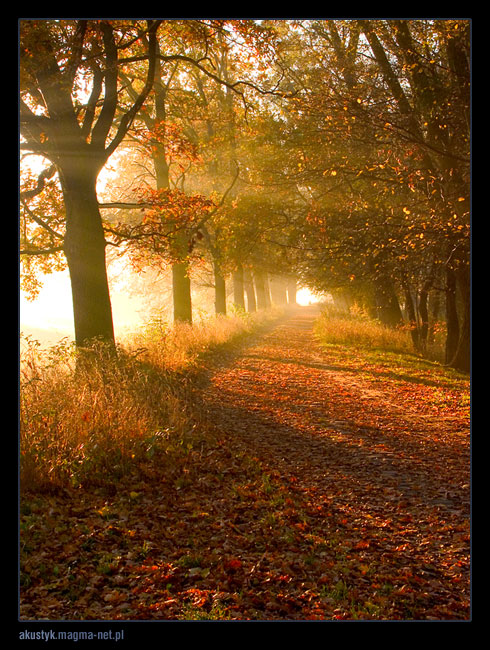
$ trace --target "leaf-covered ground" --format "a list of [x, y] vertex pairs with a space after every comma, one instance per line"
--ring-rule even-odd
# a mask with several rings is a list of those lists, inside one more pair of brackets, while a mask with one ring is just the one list
[[392, 356], [380, 362], [380, 357], [339, 347], [322, 348], [313, 336], [314, 308], [302, 308], [225, 357], [211, 357], [193, 392], [194, 432], [177, 448], [158, 455], [118, 484], [112, 494], [105, 489], [26, 497], [21, 504], [21, 619], [167, 620], [172, 619], [306, 620], [359, 619], [394, 620], [465, 620], [469, 618], [470, 491], [468, 382], [462, 379], [451, 381], [433, 365], [418, 362], [410, 372]]

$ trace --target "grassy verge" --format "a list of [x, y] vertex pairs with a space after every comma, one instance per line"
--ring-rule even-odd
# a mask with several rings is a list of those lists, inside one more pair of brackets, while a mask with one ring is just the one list
[[323, 343], [365, 348], [376, 348], [384, 350], [405, 353], [411, 352], [413, 348], [408, 331], [404, 329], [394, 329], [386, 327], [379, 322], [369, 318], [361, 313], [348, 314], [340, 313], [332, 308], [326, 308], [319, 317], [315, 325], [315, 333]]
[[186, 398], [190, 369], [197, 368], [203, 355], [233, 343], [279, 315], [277, 310], [212, 319], [192, 326], [152, 322], [120, 347], [116, 356], [109, 355], [103, 346], [95, 346], [82, 365], [73, 346], [65, 342], [45, 350], [33, 339], [26, 340], [21, 360], [20, 385], [20, 478], [22, 491], [45, 490], [110, 483], [163, 449], [167, 455], [185, 445], [186, 436], [195, 426], [195, 415], [187, 415]]
[[443, 355], [443, 337], [442, 332], [437, 336], [428, 354], [424, 356], [414, 351], [409, 332], [405, 329], [391, 329], [361, 314], [341, 315], [332, 310], [326, 309], [317, 319], [314, 329], [316, 337], [324, 349], [328, 349], [329, 357], [339, 366], [348, 369], [355, 368], [357, 373], [367, 380], [384, 388], [418, 385], [427, 389], [427, 399], [435, 405], [456, 407], [469, 412], [470, 396], [468, 375], [448, 367], [439, 361]]

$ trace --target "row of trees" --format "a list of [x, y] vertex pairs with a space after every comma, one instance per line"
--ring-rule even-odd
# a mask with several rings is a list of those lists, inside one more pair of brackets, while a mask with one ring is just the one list
[[[136, 269], [171, 264], [175, 319], [192, 320], [190, 285], [193, 267], [206, 262], [213, 270], [217, 313], [225, 312], [226, 278], [233, 278], [234, 302], [243, 308], [252, 270], [257, 298], [267, 307], [264, 273], [294, 279], [347, 300], [358, 300], [390, 327], [409, 321], [415, 346], [423, 351], [427, 341], [430, 310], [444, 312], [447, 325], [447, 364], [469, 370], [470, 298], [469, 197], [469, 21], [460, 20], [361, 20], [267, 21], [207, 20], [41, 20], [21, 22], [21, 150], [48, 161], [41, 174], [26, 173], [21, 193], [21, 248], [26, 286], [35, 289], [35, 273], [67, 262], [72, 284], [76, 338], [78, 345], [95, 336], [114, 341], [106, 267], [106, 249], [110, 246], [129, 255]], [[97, 193], [97, 178], [108, 161], [117, 170], [103, 201]], [[284, 300], [284, 283], [277, 290], [277, 301]]]

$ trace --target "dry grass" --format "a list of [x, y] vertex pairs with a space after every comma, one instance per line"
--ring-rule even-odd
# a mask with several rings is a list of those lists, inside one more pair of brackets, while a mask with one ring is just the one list
[[277, 316], [278, 312], [272, 310], [268, 312], [261, 312], [205, 319], [191, 325], [184, 323], [177, 323], [172, 326], [161, 320], [154, 320], [128, 342], [128, 349], [134, 352], [141, 350], [145, 361], [158, 368], [169, 370], [182, 370], [196, 365], [202, 354], [249, 332], [266, 320]]
[[[369, 317], [354, 305], [349, 314], [341, 312], [330, 306], [326, 307], [315, 324], [315, 334], [323, 344], [350, 346], [360, 348], [420, 356], [420, 353], [415, 351], [408, 326], [392, 329]], [[433, 340], [427, 347], [423, 357], [434, 361], [442, 362], [444, 358], [445, 328], [442, 323], [436, 323]]]
[[318, 319], [315, 326], [315, 333], [321, 341], [328, 344], [375, 348], [400, 352], [412, 352], [413, 348], [409, 333], [406, 329], [394, 329], [386, 327], [379, 322], [371, 319], [358, 310], [348, 315], [338, 312], [332, 308], [326, 308]]
[[192, 326], [180, 325], [173, 327], [155, 321], [119, 349], [117, 355], [109, 354], [103, 346], [96, 346], [82, 357], [66, 342], [43, 351], [33, 339], [26, 340], [21, 360], [20, 385], [20, 477], [22, 490], [53, 490], [67, 485], [106, 484], [127, 472], [162, 449], [166, 452], [183, 444], [187, 433], [195, 426], [193, 418], [187, 414], [187, 388], [185, 370], [198, 365], [200, 355], [214, 348], [228, 343], [247, 333], [278, 313], [262, 313], [255, 316], [217, 318]]

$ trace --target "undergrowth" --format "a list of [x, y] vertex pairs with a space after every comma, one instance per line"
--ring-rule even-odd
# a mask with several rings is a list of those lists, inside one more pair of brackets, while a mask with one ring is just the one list
[[188, 414], [189, 370], [198, 367], [201, 356], [210, 351], [229, 344], [278, 316], [278, 311], [272, 311], [253, 314], [238, 314], [227, 317], [209, 319], [192, 326], [153, 321], [118, 348], [116, 354], [110, 353], [104, 345], [98, 343], [81, 353], [67, 340], [45, 350], [38, 342], [27, 336], [23, 342], [20, 366], [20, 490], [54, 490], [69, 486], [105, 485], [134, 469], [141, 463], [159, 453], [168, 456], [186, 449], [186, 440], [196, 427], [196, 413]]
[[[363, 311], [354, 306], [349, 313], [341, 312], [332, 307], [325, 307], [315, 324], [315, 334], [323, 344], [342, 345], [370, 349], [377, 349], [385, 351], [406, 354], [415, 354], [409, 328], [405, 327], [391, 328], [384, 325], [380, 322], [367, 316]], [[439, 360], [443, 352], [443, 340], [442, 331], [436, 330], [436, 334], [434, 339], [427, 351], [427, 357], [433, 360]]]
[[386, 381], [418, 383], [433, 387], [437, 386], [443, 391], [444, 399], [447, 399], [447, 391], [455, 391], [454, 400], [461, 402], [462, 406], [469, 407], [469, 380], [468, 375], [445, 365], [442, 361], [444, 357], [444, 333], [442, 328], [436, 328], [434, 339], [424, 355], [414, 349], [409, 330], [405, 328], [389, 328], [358, 310], [354, 310], [349, 314], [341, 313], [329, 307], [322, 311], [314, 326], [315, 337], [323, 348], [328, 351], [329, 358], [338, 366], [349, 368], [355, 363], [357, 370], [365, 380], [386, 385]]

